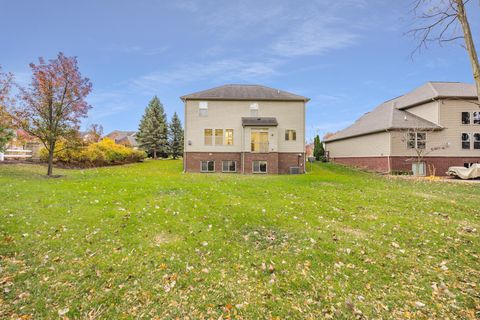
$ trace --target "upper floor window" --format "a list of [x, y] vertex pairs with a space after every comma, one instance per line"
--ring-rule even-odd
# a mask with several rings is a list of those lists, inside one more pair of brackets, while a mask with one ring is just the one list
[[474, 142], [474, 149], [480, 149], [480, 133], [474, 133], [474, 140], [473, 138]]
[[296, 141], [296, 130], [289, 129], [285, 131], [285, 140], [288, 141]]
[[207, 145], [212, 145], [213, 133], [213, 129], [204, 129], [204, 144]]
[[424, 132], [410, 132], [409, 134], [408, 132], [407, 148], [412, 149], [425, 149], [426, 147], [426, 133]]
[[468, 124], [472, 123], [470, 121], [470, 112], [462, 112], [462, 124]]
[[223, 143], [223, 129], [215, 129], [215, 145], [222, 145]]
[[473, 112], [473, 123], [475, 124], [479, 124], [480, 126], [480, 112]]
[[462, 141], [462, 149], [470, 149], [470, 134], [468, 133], [462, 133], [461, 137]]
[[252, 103], [250, 106], [250, 116], [253, 117], [258, 117], [258, 110], [259, 108], [258, 103]]
[[234, 130], [232, 129], [225, 129], [225, 144], [228, 145], [233, 145], [234, 143], [233, 136]]
[[204, 101], [200, 101], [202, 102], [199, 102], [199, 116], [202, 117], [207, 117], [208, 115], [208, 102]]

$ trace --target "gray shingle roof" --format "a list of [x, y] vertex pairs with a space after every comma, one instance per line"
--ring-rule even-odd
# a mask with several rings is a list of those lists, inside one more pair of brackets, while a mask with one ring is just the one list
[[242, 117], [242, 126], [278, 126], [278, 123], [275, 117]]
[[437, 99], [477, 99], [476, 90], [475, 86], [472, 84], [448, 82], [428, 82], [422, 86], [404, 95], [383, 103], [372, 111], [365, 114], [350, 126], [336, 133], [325, 141], [328, 142], [389, 130], [409, 129], [413, 128], [429, 130], [442, 130], [441, 126], [406, 111], [410, 107], [431, 101]]
[[229, 100], [276, 101], [302, 101], [306, 102], [310, 100], [308, 98], [284, 91], [259, 85], [230, 84], [182, 96], [181, 98], [183, 101], [188, 100]]

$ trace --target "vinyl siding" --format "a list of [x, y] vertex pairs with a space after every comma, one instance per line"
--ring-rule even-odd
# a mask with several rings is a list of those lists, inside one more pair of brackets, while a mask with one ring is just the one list
[[369, 157], [388, 156], [390, 152], [390, 136], [388, 132], [381, 132], [372, 134], [341, 140], [326, 143], [326, 150], [330, 152], [330, 157], [334, 158], [341, 157]]
[[440, 120], [439, 117], [439, 102], [437, 101], [434, 101], [414, 107], [413, 108], [405, 109], [405, 111], [409, 112], [418, 116], [434, 123], [438, 124]]
[[[427, 133], [427, 150], [433, 147], [437, 147], [444, 146], [449, 143], [448, 149], [432, 151], [428, 156], [443, 156], [466, 157], [480, 157], [480, 150], [463, 150], [461, 146], [461, 133], [480, 133], [480, 125], [463, 125], [461, 122], [461, 112], [467, 112], [480, 111], [480, 108], [474, 104], [466, 101], [456, 100], [443, 100], [438, 103], [439, 116], [438, 114], [439, 124], [445, 128], [441, 131]], [[399, 132], [392, 132], [392, 155], [397, 156], [410, 156], [414, 154], [413, 150], [407, 148], [405, 140], [404, 142], [405, 133]], [[472, 146], [473, 144], [473, 136], [472, 138]]]
[[[191, 100], [187, 100], [185, 107], [185, 152], [239, 152], [244, 150], [249, 151], [250, 137], [250, 129], [245, 127], [245, 133], [242, 140], [243, 128], [241, 118], [250, 116], [250, 103], [257, 102], [259, 106], [258, 117], [276, 117], [278, 122], [278, 127], [269, 127], [270, 151], [279, 152], [304, 152], [305, 130], [304, 120], [305, 112], [305, 103], [301, 102], [265, 101], [208, 101], [208, 117], [199, 117], [199, 101]], [[234, 146], [204, 145], [204, 129], [234, 129]], [[292, 129], [296, 130], [296, 141], [285, 141], [284, 137], [286, 129]]]

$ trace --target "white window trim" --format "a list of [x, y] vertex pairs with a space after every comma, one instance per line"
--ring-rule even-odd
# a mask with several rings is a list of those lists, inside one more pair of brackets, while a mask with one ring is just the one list
[[[215, 161], [213, 160], [203, 160], [201, 161], [200, 162], [200, 172], [203, 173], [215, 173]], [[213, 171], [208, 171], [208, 162], [213, 162]], [[204, 162], [207, 162], [207, 171], [204, 171], [202, 167], [202, 163]]]
[[[199, 117], [208, 117], [208, 102], [204, 101], [200, 101], [199, 104]], [[201, 115], [202, 111], [206, 111], [206, 115]]]
[[[222, 172], [225, 173], [236, 173], [237, 171], [237, 161], [233, 160], [222, 160]], [[223, 167], [224, 162], [233, 162], [235, 165], [235, 170], [233, 171], [229, 171], [231, 170], [225, 171], [224, 169], [224, 165]]]
[[[297, 141], [296, 137], [297, 139], [297, 130], [295, 129], [285, 129], [284, 140], [287, 142], [295, 142]], [[294, 131], [295, 133], [295, 139], [290, 140], [289, 138], [287, 141], [286, 137], [287, 131]]]
[[[233, 147], [235, 144], [235, 135], [234, 137], [235, 130], [233, 128], [229, 128], [227, 129], [223, 129], [224, 131], [224, 144], [222, 145], [229, 147]], [[226, 134], [227, 130], [231, 130], [232, 134], [232, 144], [227, 144], [227, 139]]]
[[[215, 145], [214, 141], [215, 143], [215, 129], [209, 128], [204, 128], [203, 131], [203, 136], [204, 146], [213, 146]], [[206, 130], [212, 130], [212, 132], [210, 144], [206, 144], [205, 141], [206, 136], [205, 133]]]
[[[267, 174], [268, 172], [268, 161], [264, 160], [253, 160], [252, 163], [252, 173], [257, 174]], [[254, 163], [256, 161], [261, 162], [265, 162], [266, 167], [266, 171], [265, 172], [259, 171], [255, 171], [254, 168], [255, 168]], [[260, 166], [259, 167], [260, 169]]]
[[[415, 135], [414, 144], [413, 148], [412, 146], [411, 148], [409, 144], [410, 140], [408, 137], [407, 142], [407, 149], [419, 149], [418, 144], [419, 139], [418, 138], [418, 134], [425, 134], [425, 140], [424, 138], [425, 143], [425, 147], [420, 149], [425, 149], [427, 148], [427, 141], [428, 137], [427, 132], [422, 131], [420, 132], [412, 132], [410, 133]], [[419, 140], [422, 141], [422, 140], [423, 139]]]

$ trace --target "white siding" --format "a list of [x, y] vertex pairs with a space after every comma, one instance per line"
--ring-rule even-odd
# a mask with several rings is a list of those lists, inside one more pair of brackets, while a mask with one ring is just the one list
[[[191, 100], [187, 100], [185, 107], [185, 152], [240, 152], [243, 144], [243, 150], [249, 150], [250, 146], [250, 132], [249, 128], [245, 128], [245, 134], [242, 142], [242, 136], [243, 130], [241, 117], [250, 117], [250, 106], [253, 102], [257, 102], [259, 107], [258, 117], [275, 117], [278, 122], [278, 127], [269, 127], [269, 136], [271, 151], [286, 152], [304, 152], [305, 130], [304, 118], [305, 116], [305, 104], [301, 102], [245, 101], [208, 101], [208, 117], [199, 117], [199, 101]], [[204, 129], [234, 129], [234, 146], [212, 146], [204, 144]], [[285, 141], [284, 135], [286, 129], [292, 129], [296, 130], [296, 141]]]
[[326, 143], [326, 150], [330, 152], [330, 157], [334, 158], [343, 157], [366, 157], [389, 156], [390, 150], [390, 136], [388, 132], [381, 132], [372, 134], [336, 141]]

